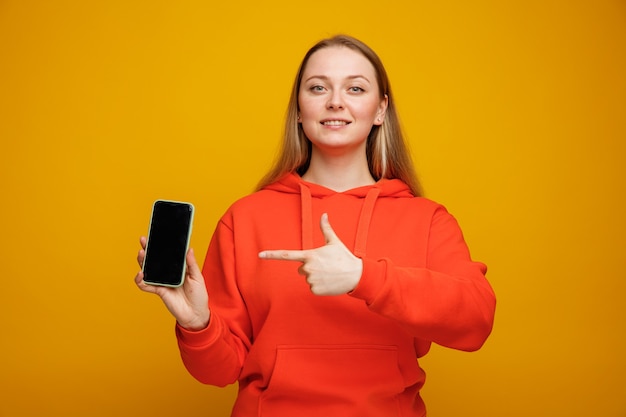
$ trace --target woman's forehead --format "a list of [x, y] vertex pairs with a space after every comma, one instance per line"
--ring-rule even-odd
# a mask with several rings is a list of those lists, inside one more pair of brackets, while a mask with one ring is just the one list
[[347, 77], [364, 76], [371, 80], [376, 75], [374, 67], [368, 59], [359, 51], [343, 46], [332, 46], [318, 50], [311, 55], [303, 71], [303, 79], [318, 76], [340, 76], [342, 75]]

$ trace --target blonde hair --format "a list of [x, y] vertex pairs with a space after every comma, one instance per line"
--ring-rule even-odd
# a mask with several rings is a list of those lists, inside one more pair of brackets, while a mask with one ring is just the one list
[[383, 178], [391, 179], [398, 178], [407, 184], [415, 196], [421, 196], [422, 192], [401, 127], [387, 74], [381, 60], [373, 50], [362, 42], [352, 37], [343, 34], [319, 41], [307, 52], [300, 65], [292, 88], [287, 110], [282, 144], [277, 158], [272, 168], [261, 180], [257, 186], [258, 190], [276, 181], [289, 172], [295, 172], [301, 175], [305, 173], [309, 166], [311, 154], [311, 144], [297, 119], [299, 111], [298, 98], [303, 72], [311, 56], [320, 49], [340, 46], [349, 48], [360, 53], [368, 59], [375, 69], [380, 97], [388, 96], [388, 104], [383, 125], [373, 125], [367, 140], [366, 152], [370, 172], [374, 179], [378, 181]]

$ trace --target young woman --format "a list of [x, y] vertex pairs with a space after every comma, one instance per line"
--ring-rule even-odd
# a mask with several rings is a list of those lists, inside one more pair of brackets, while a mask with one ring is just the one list
[[[345, 35], [320, 41], [306, 54], [297, 74], [290, 99], [282, 152], [275, 166], [261, 182], [258, 191], [235, 202], [218, 222], [201, 272], [191, 250], [187, 257], [188, 271], [184, 286], [176, 289], [145, 285], [140, 272], [134, 279], [141, 290], [158, 294], [177, 320], [176, 333], [183, 362], [191, 374], [201, 382], [221, 386], [238, 382], [240, 390], [231, 416], [305, 417], [310, 416], [425, 416], [426, 410], [419, 393], [426, 376], [416, 360], [427, 353], [432, 343], [467, 351], [479, 349], [492, 330], [495, 296], [485, 277], [486, 265], [472, 260], [456, 220], [440, 205], [422, 197], [404, 141], [386, 73], [377, 55], [360, 41]], [[142, 249], [137, 259], [141, 265], [145, 253]]]

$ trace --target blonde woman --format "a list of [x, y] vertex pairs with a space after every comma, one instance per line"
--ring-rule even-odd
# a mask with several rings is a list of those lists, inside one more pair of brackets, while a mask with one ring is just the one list
[[[134, 278], [140, 289], [158, 294], [177, 320], [176, 333], [183, 362], [191, 374], [203, 383], [222, 386], [238, 382], [240, 390], [231, 415], [238, 417], [265, 416], [277, 417], [338, 416], [346, 417], [425, 416], [427, 411], [419, 393], [426, 377], [417, 360], [427, 353], [432, 343], [469, 352], [480, 348], [492, 330], [496, 298], [485, 276], [486, 265], [472, 260], [457, 221], [441, 205], [423, 197], [401, 131], [389, 81], [379, 57], [367, 46], [353, 37], [338, 36], [319, 42], [308, 51], [298, 71], [290, 99], [281, 153], [273, 169], [262, 179], [256, 192], [235, 202], [218, 222], [201, 272], [191, 251], [187, 256], [188, 272], [183, 288], [168, 288], [145, 285], [141, 272]], [[137, 257], [141, 265], [145, 253], [142, 249]]]

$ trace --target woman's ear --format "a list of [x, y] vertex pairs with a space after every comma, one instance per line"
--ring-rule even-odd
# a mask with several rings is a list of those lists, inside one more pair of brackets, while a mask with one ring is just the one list
[[383, 99], [382, 99], [378, 109], [377, 116], [375, 121], [375, 125], [381, 125], [384, 121], [385, 115], [388, 105], [388, 101], [389, 99], [387, 94], [385, 94]]

